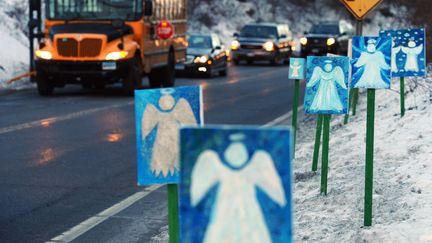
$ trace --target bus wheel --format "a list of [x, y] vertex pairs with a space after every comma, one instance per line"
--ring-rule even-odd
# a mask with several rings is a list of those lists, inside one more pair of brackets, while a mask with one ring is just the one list
[[38, 73], [37, 78], [37, 89], [40, 96], [48, 96], [52, 95], [54, 88], [54, 86], [49, 82], [47, 77], [44, 75], [40, 73]]
[[162, 68], [156, 68], [152, 69], [148, 76], [150, 88], [161, 88], [162, 86], [162, 72]]
[[134, 95], [134, 90], [140, 87], [142, 77], [141, 76], [140, 68], [139, 63], [139, 59], [135, 58], [134, 58], [131, 66], [129, 72], [123, 81], [123, 87], [125, 95], [132, 96]]

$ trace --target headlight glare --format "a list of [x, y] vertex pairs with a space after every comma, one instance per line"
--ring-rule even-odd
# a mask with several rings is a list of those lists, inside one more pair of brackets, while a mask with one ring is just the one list
[[303, 45], [306, 45], [308, 41], [309, 40], [305, 37], [303, 37], [300, 39], [300, 43]]
[[194, 59], [194, 63], [205, 63], [209, 60], [208, 56], [204, 55], [203, 56], [199, 56]]
[[36, 57], [43, 59], [48, 60], [52, 59], [52, 53], [48, 51], [36, 50], [35, 53]]
[[117, 60], [125, 58], [128, 54], [128, 52], [126, 51], [116, 51], [114, 52], [110, 52], [110, 53], [106, 55], [105, 59], [108, 60]]
[[269, 41], [265, 43], [264, 43], [263, 47], [265, 50], [271, 52], [269, 51], [274, 51], [274, 43], [270, 41]]
[[330, 46], [336, 43], [336, 40], [333, 38], [328, 38], [327, 41], [327, 45]]
[[240, 46], [240, 45], [239, 41], [235, 40], [233, 40], [231, 44], [231, 49], [234, 50], [238, 50]]

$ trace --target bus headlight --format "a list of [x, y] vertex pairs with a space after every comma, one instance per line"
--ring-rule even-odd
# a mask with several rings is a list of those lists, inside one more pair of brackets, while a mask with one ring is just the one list
[[336, 43], [336, 42], [335, 38], [328, 38], [327, 41], [327, 45], [330, 46]]
[[303, 37], [300, 39], [300, 43], [303, 45], [306, 45], [308, 41], [309, 40], [305, 37]]
[[264, 49], [269, 52], [274, 51], [274, 43], [270, 41], [269, 41], [265, 43], [264, 42], [263, 47]]
[[36, 50], [35, 52], [35, 56], [41, 59], [49, 60], [52, 59], [52, 53], [48, 51]]
[[105, 59], [108, 60], [117, 60], [125, 58], [128, 54], [128, 52], [126, 51], [114, 51], [116, 52], [112, 52], [106, 55]]
[[240, 46], [240, 45], [239, 41], [235, 40], [233, 40], [231, 44], [231, 49], [234, 50], [238, 50]]
[[204, 55], [203, 56], [199, 56], [194, 59], [194, 63], [205, 63], [209, 60], [208, 56]]

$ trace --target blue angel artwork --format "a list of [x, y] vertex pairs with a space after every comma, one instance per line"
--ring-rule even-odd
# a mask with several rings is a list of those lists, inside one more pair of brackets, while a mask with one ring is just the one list
[[351, 88], [390, 89], [391, 79], [391, 64], [392, 42], [392, 37], [374, 37], [354, 36], [352, 42], [352, 73]]
[[426, 76], [426, 56], [425, 45], [426, 37], [424, 28], [419, 28], [415, 29], [409, 29], [389, 30], [385, 30], [380, 32], [380, 36], [393, 38], [392, 49], [392, 63], [391, 61], [392, 75], [394, 77], [425, 76]]
[[291, 160], [291, 132], [289, 128], [268, 128], [229, 126], [214, 126], [201, 128], [182, 127], [180, 134], [181, 150], [180, 154], [181, 162], [180, 204], [181, 230], [180, 238], [182, 243], [288, 243], [292, 242], [292, 199], [291, 185], [292, 181]]
[[339, 57], [335, 56], [331, 57], [319, 57], [311, 56], [307, 58], [307, 77], [305, 99], [304, 103], [305, 113], [308, 114], [346, 114], [348, 111], [348, 85], [349, 63], [348, 57]]
[[173, 184], [179, 182], [179, 130], [181, 125], [201, 125], [203, 122], [202, 97], [202, 91], [200, 86], [191, 86], [189, 87], [168, 88], [162, 89], [140, 90], [135, 91], [136, 141], [137, 139], [138, 181], [138, 185], [165, 184]]
[[289, 79], [299, 79], [303, 80], [304, 79], [305, 67], [305, 59], [301, 58], [290, 58], [289, 73]]

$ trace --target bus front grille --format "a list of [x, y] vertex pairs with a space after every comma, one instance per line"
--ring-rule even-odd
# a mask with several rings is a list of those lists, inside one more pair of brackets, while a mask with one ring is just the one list
[[101, 50], [102, 44], [102, 40], [98, 39], [84, 39], [79, 43], [80, 47], [80, 56], [83, 57], [95, 57], [99, 55]]
[[77, 57], [78, 55], [78, 41], [74, 39], [70, 38], [61, 38], [57, 39], [57, 48], [59, 55], [66, 57]]
[[100, 53], [102, 46], [102, 39], [85, 39], [78, 41], [72, 38], [58, 38], [57, 41], [57, 48], [59, 56], [68, 57], [97, 57]]

